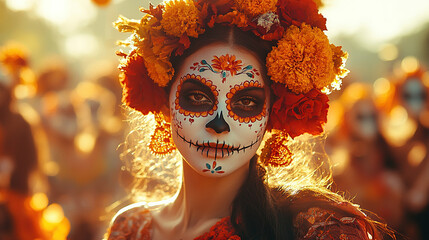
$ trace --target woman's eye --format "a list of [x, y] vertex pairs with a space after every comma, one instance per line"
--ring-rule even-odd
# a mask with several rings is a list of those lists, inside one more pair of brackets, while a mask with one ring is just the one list
[[243, 118], [250, 117], [255, 117], [263, 112], [266, 99], [265, 90], [262, 88], [252, 88], [248, 87], [250, 88], [245, 88], [237, 92], [231, 97], [230, 102], [231, 111], [230, 114], [234, 114], [238, 116]]
[[212, 102], [208, 96], [206, 96], [206, 94], [202, 92], [196, 91], [197, 92], [192, 92], [187, 95], [188, 98], [191, 104], [197, 105], [208, 104], [212, 104]]
[[256, 104], [256, 103], [253, 99], [249, 98], [244, 98], [239, 100], [239, 104], [241, 104], [245, 106], [255, 106]]
[[233, 107], [238, 107], [243, 109], [244, 110], [250, 110], [257, 105], [257, 100], [251, 97], [242, 97], [233, 103]]

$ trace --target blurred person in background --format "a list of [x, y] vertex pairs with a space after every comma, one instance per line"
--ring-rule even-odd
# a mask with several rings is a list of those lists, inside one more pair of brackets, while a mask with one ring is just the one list
[[398, 174], [390, 169], [388, 165], [392, 157], [387, 144], [381, 135], [379, 121], [378, 110], [375, 105], [371, 86], [363, 83], [355, 82], [347, 86], [338, 100], [331, 104], [330, 115], [338, 124], [335, 128], [330, 131], [327, 140], [327, 151], [330, 156], [334, 166], [333, 172], [334, 178], [333, 188], [343, 193], [364, 208], [374, 212], [388, 222], [393, 228], [398, 229], [401, 225], [403, 216], [402, 201], [403, 186]]
[[[28, 225], [31, 230], [27, 231], [23, 228], [16, 231], [23, 236], [17, 238], [19, 239], [33, 239], [37, 238], [44, 239], [65, 239], [69, 232], [70, 228], [70, 224], [68, 220], [64, 215], [63, 208], [57, 203], [57, 199], [50, 194], [52, 189], [46, 180], [48, 171], [46, 171], [46, 162], [49, 162], [49, 154], [48, 141], [42, 119], [43, 98], [39, 97], [42, 94], [37, 94], [36, 79], [28, 64], [28, 57], [24, 52], [24, 47], [16, 44], [9, 44], [1, 48], [0, 55], [1, 65], [7, 72], [10, 87], [7, 93], [9, 114], [1, 115], [7, 119], [10, 126], [6, 126], [7, 130], [3, 140], [7, 144], [5, 152], [10, 151], [15, 154], [12, 158], [14, 172], [22, 173], [18, 176], [12, 175], [18, 179], [22, 186], [26, 183], [27, 191], [22, 200], [9, 201], [14, 203], [12, 213], [18, 223], [14, 229], [22, 225]], [[38, 90], [43, 93], [55, 91], [58, 88], [48, 89], [42, 87]], [[11, 190], [16, 187], [12, 183], [13, 177], [10, 183]], [[59, 79], [55, 77], [47, 77], [47, 79]], [[12, 115], [16, 119], [10, 119]], [[30, 170], [35, 174], [30, 174]], [[31, 185], [27, 185], [30, 180]]]
[[406, 218], [404, 219], [405, 233], [413, 239], [429, 239], [429, 192], [429, 83], [428, 74], [422, 66], [416, 61], [415, 67], [411, 69], [406, 69], [403, 65], [396, 76], [392, 77], [391, 82], [388, 86], [388, 91], [378, 97], [377, 104], [381, 108], [382, 132], [383, 136], [389, 144], [392, 157], [391, 164], [399, 174], [404, 185], [403, 207], [406, 212]]
[[[47, 206], [41, 206], [34, 197], [30, 182], [32, 175], [38, 168], [38, 164], [36, 150], [30, 126], [20, 114], [16, 113], [11, 110], [12, 100], [11, 93], [11, 89], [1, 83], [0, 88], [0, 212], [0, 238], [7, 240], [18, 239], [22, 240], [45, 239], [65, 239], [68, 232], [68, 221], [64, 218], [56, 218], [53, 222], [46, 218], [50, 213], [57, 214], [50, 208], [44, 208]], [[55, 208], [60, 211], [59, 206]]]

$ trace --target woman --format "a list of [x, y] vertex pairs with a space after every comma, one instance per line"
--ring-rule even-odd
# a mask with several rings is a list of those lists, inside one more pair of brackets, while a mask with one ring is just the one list
[[[144, 200], [157, 198], [159, 190], [174, 191], [172, 184], [162, 176], [168, 174], [160, 169], [177, 169], [174, 163], [159, 164], [159, 154], [170, 154], [176, 147], [183, 160], [183, 169], [180, 173], [182, 181], [176, 195], [161, 203], [138, 203], [121, 210], [114, 219], [107, 235], [108, 239], [322, 239], [380, 239], [374, 223], [355, 207], [326, 189], [326, 178], [316, 175], [324, 167], [317, 164], [318, 170], [311, 169], [309, 160], [321, 160], [321, 154], [314, 153], [316, 141], [299, 143], [291, 140], [304, 133], [315, 135], [322, 133], [328, 106], [326, 92], [336, 87], [347, 71], [342, 66], [346, 55], [340, 48], [330, 44], [323, 32], [326, 20], [318, 13], [316, 4], [312, 1], [281, 0], [277, 1], [190, 1], [180, 0], [165, 3], [142, 12], [148, 13], [138, 22], [121, 17], [115, 25], [119, 30], [134, 33], [127, 44], [135, 47], [129, 54], [119, 53], [126, 58], [122, 65], [121, 82], [124, 88], [123, 100], [130, 107], [140, 112], [145, 116], [154, 115], [156, 123], [148, 146], [154, 156], [143, 159], [138, 156], [145, 151], [138, 148], [131, 154], [144, 174], [153, 174], [154, 182], [144, 179], [137, 184], [143, 192], [155, 192]], [[265, 146], [259, 156], [255, 154], [263, 141]], [[268, 129], [272, 137], [265, 141], [264, 135]], [[149, 128], [148, 124], [137, 127]]]

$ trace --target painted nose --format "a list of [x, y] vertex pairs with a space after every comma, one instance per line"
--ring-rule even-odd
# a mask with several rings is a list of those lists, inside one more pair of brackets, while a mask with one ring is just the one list
[[206, 124], [206, 128], [213, 129], [216, 133], [229, 132], [230, 132], [230, 128], [226, 121], [224, 120], [222, 112], [221, 112], [217, 114], [215, 118]]

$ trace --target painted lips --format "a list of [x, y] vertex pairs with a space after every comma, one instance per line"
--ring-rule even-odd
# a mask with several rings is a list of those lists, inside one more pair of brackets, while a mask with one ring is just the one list
[[247, 146], [243, 146], [239, 145], [236, 147], [233, 145], [229, 145], [224, 142], [226, 141], [224, 141], [220, 143], [219, 141], [215, 142], [206, 141], [202, 141], [202, 143], [198, 141], [194, 142], [191, 140], [187, 140], [176, 131], [177, 135], [184, 141], [189, 144], [189, 148], [193, 146], [197, 148], [197, 152], [202, 151], [200, 152], [208, 157], [212, 157], [216, 159], [220, 157], [221, 158], [234, 154], [236, 152], [238, 153], [242, 151], [245, 151], [246, 149], [251, 147], [259, 141], [259, 137], [253, 142]]

